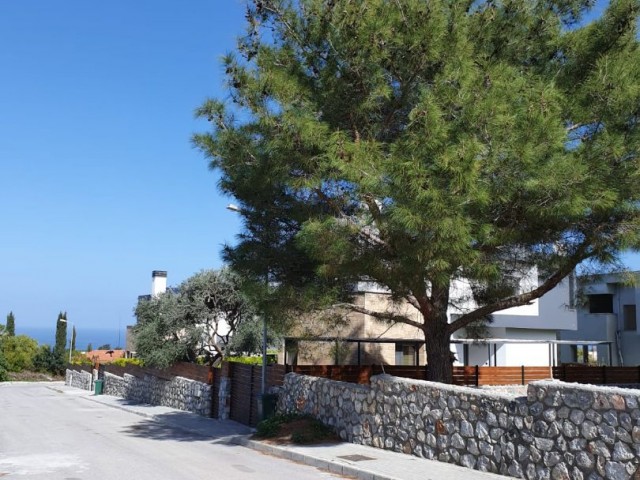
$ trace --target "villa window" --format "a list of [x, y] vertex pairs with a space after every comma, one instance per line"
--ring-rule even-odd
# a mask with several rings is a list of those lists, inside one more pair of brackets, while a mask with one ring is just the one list
[[415, 345], [408, 344], [396, 343], [395, 346], [395, 365], [416, 365], [416, 349]]
[[598, 362], [597, 345], [573, 345], [574, 355], [575, 360], [577, 363], [590, 364], [597, 364]]
[[589, 313], [601, 314], [604, 313], [613, 313], [613, 294], [595, 294], [588, 296], [589, 304]]

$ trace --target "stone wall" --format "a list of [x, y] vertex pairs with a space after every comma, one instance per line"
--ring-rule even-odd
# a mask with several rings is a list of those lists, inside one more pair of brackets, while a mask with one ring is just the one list
[[370, 386], [350, 384], [290, 373], [286, 375], [278, 407], [280, 412], [294, 412], [310, 414], [336, 429], [341, 437], [348, 441], [401, 452], [519, 478], [591, 480], [640, 478], [640, 391], [543, 381], [530, 383], [527, 397], [515, 397], [468, 388], [381, 375], [372, 377]]
[[122, 377], [105, 372], [104, 379], [103, 394], [117, 396], [134, 402], [165, 406], [195, 413], [204, 416], [211, 416], [212, 389], [211, 385], [181, 377], [176, 377], [171, 380], [164, 380], [147, 374], [142, 378], [127, 374]]
[[92, 390], [93, 384], [93, 377], [91, 373], [85, 371], [79, 370], [73, 370], [67, 369], [65, 377], [65, 384], [73, 387], [78, 388], [85, 390]]

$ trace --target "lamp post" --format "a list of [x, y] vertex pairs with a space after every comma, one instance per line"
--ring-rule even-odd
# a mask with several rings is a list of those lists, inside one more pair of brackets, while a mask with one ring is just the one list
[[[262, 343], [262, 364], [261, 387], [261, 396], [264, 396], [266, 392], [266, 382], [267, 360], [267, 320], [265, 315], [263, 314], [262, 318], [263, 322]], [[227, 210], [237, 213], [241, 213], [241, 209], [237, 205], [233, 204], [228, 204], [226, 207]], [[265, 280], [268, 287], [269, 279], [268, 271]]]
[[[69, 339], [70, 344], [69, 345], [69, 363], [71, 363], [72, 359], [72, 352], [73, 342], [72, 338], [73, 332], [71, 331]], [[71, 326], [73, 330], [73, 323], [65, 319], [60, 318], [59, 321], [68, 324], [66, 325], [71, 325]]]

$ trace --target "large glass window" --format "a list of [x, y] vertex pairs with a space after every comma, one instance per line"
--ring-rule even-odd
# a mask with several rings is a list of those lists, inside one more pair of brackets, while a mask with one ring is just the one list
[[588, 296], [589, 302], [589, 313], [613, 313], [613, 294], [595, 294]]
[[574, 354], [575, 361], [578, 363], [589, 364], [598, 364], [597, 345], [574, 345], [573, 348], [575, 353]]

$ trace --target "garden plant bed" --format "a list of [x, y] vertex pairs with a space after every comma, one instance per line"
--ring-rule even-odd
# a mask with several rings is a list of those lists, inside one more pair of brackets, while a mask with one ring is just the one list
[[326, 426], [309, 416], [289, 415], [279, 415], [261, 422], [258, 426], [254, 438], [265, 443], [276, 445], [299, 444], [305, 444], [338, 443], [342, 441], [338, 436], [331, 428]]

